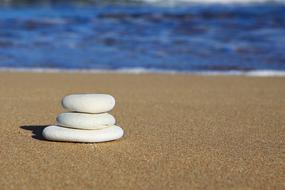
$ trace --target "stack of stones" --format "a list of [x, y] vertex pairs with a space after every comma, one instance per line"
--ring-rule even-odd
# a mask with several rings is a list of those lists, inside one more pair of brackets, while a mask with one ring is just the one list
[[62, 101], [62, 107], [72, 112], [62, 113], [58, 115], [57, 119], [57, 125], [47, 126], [43, 131], [43, 135], [46, 139], [54, 141], [84, 142], [102, 142], [114, 140], [121, 138], [123, 135], [123, 129], [115, 125], [116, 122], [114, 117], [110, 114], [105, 112], [111, 111], [115, 105], [115, 99], [111, 95], [103, 94], [72, 94], [64, 97]]

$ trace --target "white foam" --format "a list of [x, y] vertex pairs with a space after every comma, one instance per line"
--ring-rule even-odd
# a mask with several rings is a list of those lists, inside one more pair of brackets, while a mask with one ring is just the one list
[[43, 68], [7, 68], [0, 67], [0, 72], [22, 72], [26, 73], [30, 72], [37, 73], [107, 73], [138, 74], [146, 74], [150, 73], [159, 74], [189, 74], [194, 75], [217, 76], [242, 76], [265, 77], [285, 77], [285, 69], [284, 71], [272, 70], [266, 70], [244, 71], [240, 71], [236, 70], [230, 71], [184, 71], [169, 70], [153, 69], [147, 69], [138, 67], [136, 68], [124, 68], [116, 70], [93, 69], [65, 69]]
[[265, 70], [258, 70], [254, 71], [207, 71], [197, 72], [193, 72], [193, 74], [204, 75], [213, 75], [211, 76], [218, 75], [237, 76], [244, 76], [261, 77], [284, 77], [285, 75], [285, 71], [266, 70]]
[[172, 5], [184, 3], [205, 4], [244, 4], [261, 3], [285, 3], [285, 1], [283, 0], [134, 0], [132, 1], [144, 2], [153, 4]]

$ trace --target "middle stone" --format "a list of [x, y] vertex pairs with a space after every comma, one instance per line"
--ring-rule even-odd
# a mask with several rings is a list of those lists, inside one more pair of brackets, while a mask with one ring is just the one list
[[106, 113], [96, 114], [76, 113], [70, 112], [66, 112], [68, 113], [62, 113], [57, 116], [56, 120], [58, 124], [58, 125], [67, 127], [71, 128], [84, 129], [101, 129], [107, 127], [107, 125], [114, 125], [116, 122], [114, 117], [110, 114]]

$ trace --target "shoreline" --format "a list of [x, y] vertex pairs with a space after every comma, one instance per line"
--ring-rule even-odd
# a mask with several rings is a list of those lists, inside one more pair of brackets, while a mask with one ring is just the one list
[[269, 70], [242, 71], [235, 70], [225, 71], [187, 71], [165, 70], [156, 69], [134, 68], [130, 68], [113, 70], [103, 69], [65, 69], [43, 68], [16, 68], [0, 67], [0, 73], [10, 72], [15, 73], [74, 73], [74, 74], [78, 73], [103, 74], [161, 74], [182, 75], [209, 76], [235, 76], [258, 77], [285, 77], [285, 71]]

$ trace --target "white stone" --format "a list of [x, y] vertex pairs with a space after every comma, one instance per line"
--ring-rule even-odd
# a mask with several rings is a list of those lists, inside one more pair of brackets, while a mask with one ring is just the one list
[[111, 110], [112, 110], [115, 105], [115, 100], [111, 95], [105, 94], [72, 94], [64, 97], [62, 101], [62, 106], [66, 109], [73, 111], [87, 113], [100, 113], [107, 112]]
[[66, 128], [53, 125], [55, 126], [49, 126], [44, 129], [42, 133], [44, 138], [45, 138], [52, 141], [58, 141], [79, 142], [83, 142], [87, 143], [98, 142], [103, 142], [110, 141], [118, 139], [122, 137], [124, 133], [123, 129], [118, 126], [114, 125], [101, 129], [97, 130], [85, 130]]
[[62, 113], [57, 116], [56, 120], [58, 125], [72, 128], [83, 129], [98, 129], [105, 128], [107, 124], [108, 125], [114, 125], [116, 121], [115, 122], [115, 118], [112, 115], [107, 113], [95, 114], [78, 113], [74, 112], [71, 112], [67, 113]]

